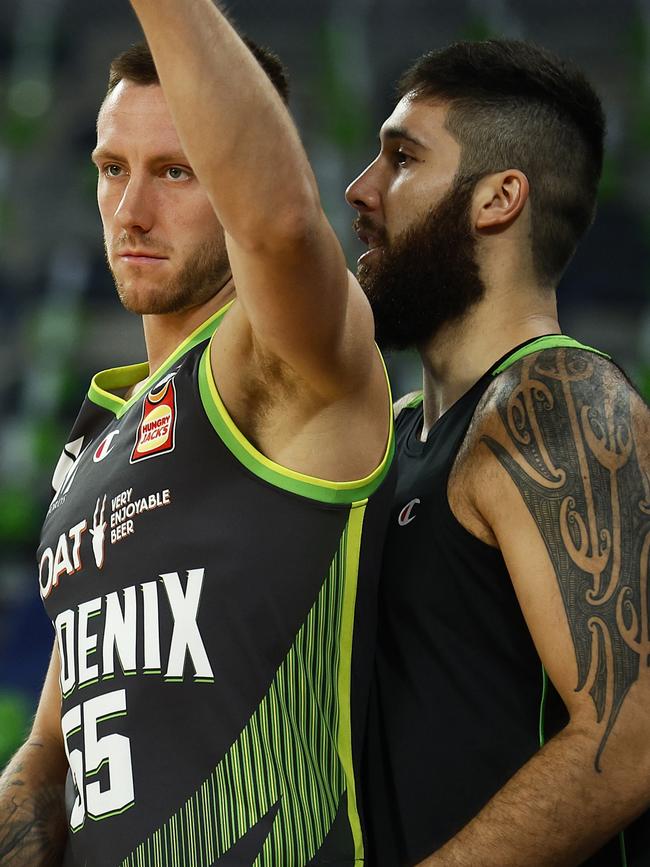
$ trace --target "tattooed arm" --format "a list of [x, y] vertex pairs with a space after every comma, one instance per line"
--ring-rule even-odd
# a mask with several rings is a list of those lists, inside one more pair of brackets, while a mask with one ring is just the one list
[[60, 694], [58, 678], [59, 667], [58, 654], [55, 647], [30, 737], [11, 761], [0, 778], [0, 867], [53, 867], [60, 864], [66, 835], [66, 824], [64, 806], [64, 784], [67, 767], [60, 726]]
[[501, 549], [524, 615], [543, 664], [569, 711], [569, 725], [548, 743], [491, 799], [476, 818], [425, 863], [426, 867], [569, 867], [580, 863], [650, 806], [650, 635], [649, 631], [650, 475], [650, 412], [612, 363], [586, 351], [558, 349], [531, 355], [497, 378], [477, 413], [449, 487], [451, 507], [469, 531]]

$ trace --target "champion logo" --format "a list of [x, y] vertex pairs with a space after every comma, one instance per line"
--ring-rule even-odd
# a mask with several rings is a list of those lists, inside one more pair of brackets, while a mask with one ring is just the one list
[[119, 429], [111, 432], [101, 441], [93, 456], [93, 461], [97, 463], [105, 459], [112, 450], [113, 448], [113, 440], [119, 435]]
[[400, 512], [398, 518], [398, 524], [401, 526], [405, 526], [413, 521], [417, 516], [414, 512], [414, 507], [422, 501], [418, 498], [414, 498], [405, 505]]

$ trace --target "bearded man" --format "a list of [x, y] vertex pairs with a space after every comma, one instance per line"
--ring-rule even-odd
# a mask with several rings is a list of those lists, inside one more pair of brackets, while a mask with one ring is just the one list
[[370, 716], [365, 788], [372, 829], [372, 863], [391, 867], [420, 863], [429, 867], [615, 867], [644, 867], [650, 859], [650, 697], [649, 568], [650, 546], [650, 413], [623, 373], [602, 353], [561, 334], [556, 307], [556, 286], [580, 238], [592, 221], [603, 156], [604, 118], [598, 97], [579, 71], [543, 50], [517, 41], [457, 44], [421, 57], [402, 79], [399, 102], [381, 130], [381, 153], [347, 190], [347, 201], [358, 210], [357, 232], [370, 248], [359, 260], [359, 277], [372, 303], [380, 346], [417, 349], [423, 361], [423, 391], [397, 402], [398, 485], [384, 555], [376, 668]]

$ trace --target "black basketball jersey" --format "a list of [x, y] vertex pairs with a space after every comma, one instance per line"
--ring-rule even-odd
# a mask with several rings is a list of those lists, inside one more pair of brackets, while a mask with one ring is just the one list
[[[462, 829], [548, 738], [557, 733], [568, 721], [567, 710], [546, 676], [527, 627], [501, 553], [469, 533], [455, 518], [447, 499], [448, 479], [476, 408], [493, 377], [524, 356], [546, 348], [565, 346], [589, 349], [564, 336], [552, 335], [523, 344], [494, 366], [435, 423], [425, 443], [419, 438], [423, 425], [422, 396], [401, 412], [396, 424], [398, 482], [388, 531], [381, 577], [376, 671], [371, 694], [364, 787], [370, 824], [370, 861], [382, 867], [417, 864]], [[641, 867], [650, 864], [649, 822], [645, 816], [587, 862], [592, 867]]]
[[[66, 789], [70, 830], [64, 863], [76, 867], [205, 867], [216, 864], [273, 867], [364, 863], [364, 838], [356, 783], [374, 647], [378, 559], [392, 492], [392, 437], [381, 465], [367, 479], [335, 484], [287, 470], [264, 457], [240, 434], [222, 403], [211, 374], [209, 342], [224, 314], [224, 309], [198, 327], [151, 378], [146, 364], [106, 371], [95, 377], [54, 475], [55, 494], [45, 520], [38, 556], [40, 591], [54, 627], [61, 660], [62, 728], [70, 768]], [[118, 397], [144, 379], [130, 399]]]

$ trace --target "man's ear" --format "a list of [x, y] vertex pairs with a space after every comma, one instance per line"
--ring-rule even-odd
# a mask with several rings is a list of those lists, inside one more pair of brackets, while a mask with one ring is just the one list
[[503, 229], [515, 221], [529, 199], [529, 183], [525, 174], [517, 169], [509, 169], [502, 172], [491, 174], [481, 179], [476, 186], [473, 199], [474, 225], [477, 230]]

